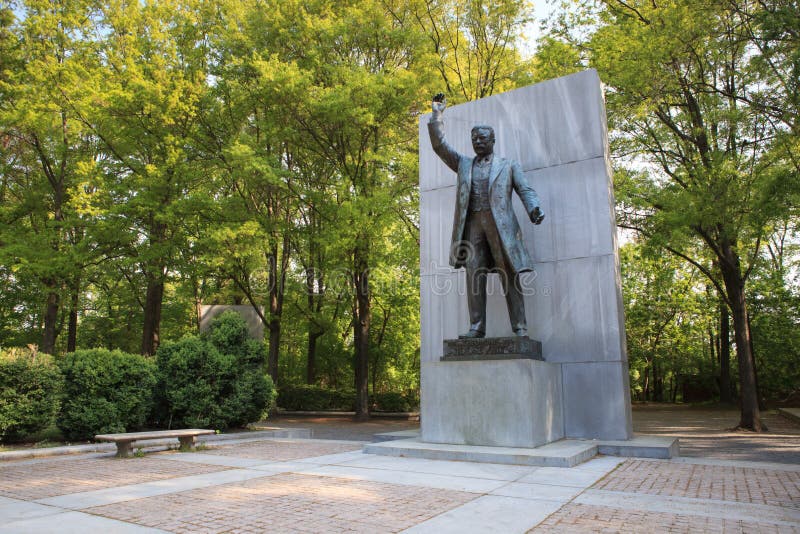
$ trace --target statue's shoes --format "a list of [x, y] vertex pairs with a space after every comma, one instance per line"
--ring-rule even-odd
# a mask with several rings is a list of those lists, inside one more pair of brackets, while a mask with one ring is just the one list
[[514, 331], [515, 336], [520, 337], [528, 337], [528, 333], [527, 329], [523, 328], [519, 328]]
[[470, 339], [485, 338], [485, 332], [480, 331], [471, 329], [466, 333], [458, 335], [459, 339]]

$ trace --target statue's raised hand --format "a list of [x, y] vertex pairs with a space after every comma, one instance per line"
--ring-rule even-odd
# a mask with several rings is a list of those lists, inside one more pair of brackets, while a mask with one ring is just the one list
[[443, 112], [446, 107], [446, 98], [444, 93], [438, 93], [433, 97], [432, 104], [432, 110], [435, 115], [439, 115]]

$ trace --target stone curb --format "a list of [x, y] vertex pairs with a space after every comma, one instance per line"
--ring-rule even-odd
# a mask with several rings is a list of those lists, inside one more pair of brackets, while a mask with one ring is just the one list
[[796, 423], [800, 423], [800, 408], [778, 408], [778, 413], [788, 419]]
[[[114, 443], [92, 443], [92, 444], [20, 450], [0, 452], [0, 462], [65, 455], [101, 452], [116, 452], [117, 448]], [[301, 438], [306, 439], [310, 438], [310, 429], [287, 429], [275, 428], [269, 430], [200, 436], [197, 441], [201, 443], [212, 443], [230, 441], [250, 441], [254, 439], [273, 438]], [[145, 449], [151, 452], [158, 450], [166, 450], [177, 447], [176, 439], [137, 440], [135, 447]]]
[[[311, 416], [320, 417], [324, 416], [331, 417], [355, 417], [355, 411], [338, 411], [330, 410], [308, 411], [291, 411], [279, 409], [276, 415], [293, 417], [294, 416]], [[420, 412], [370, 412], [370, 417], [379, 418], [407, 419], [411, 421], [418, 421], [420, 416]]]

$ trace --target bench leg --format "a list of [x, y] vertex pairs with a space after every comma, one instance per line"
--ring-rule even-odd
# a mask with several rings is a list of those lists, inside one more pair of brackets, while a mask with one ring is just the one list
[[127, 458], [132, 456], [132, 441], [120, 441], [116, 443], [117, 447], [117, 452], [116, 456], [120, 458]]
[[195, 451], [195, 436], [185, 436], [179, 437], [180, 445], [180, 451], [182, 452]]

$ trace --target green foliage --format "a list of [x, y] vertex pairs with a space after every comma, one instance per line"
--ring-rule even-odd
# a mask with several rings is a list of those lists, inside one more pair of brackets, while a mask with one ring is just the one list
[[[418, 401], [412, 393], [411, 395], [398, 392], [384, 392], [371, 395], [374, 410], [382, 412], [408, 412], [416, 408]], [[415, 404], [414, 400], [417, 400], [417, 404]]]
[[57, 361], [65, 380], [65, 396], [61, 411], [57, 419], [57, 425], [67, 440], [89, 439], [96, 434], [134, 431], [142, 428], [152, 407], [153, 389], [155, 382], [155, 365], [152, 359], [138, 355], [103, 349], [89, 349], [69, 353]]
[[45, 354], [37, 354], [25, 349], [11, 349], [0, 352], [0, 440], [5, 442], [18, 440], [47, 428], [53, 422], [60, 403], [60, 396], [63, 386], [61, 374], [50, 356]]
[[201, 336], [187, 336], [176, 342], [163, 344], [157, 351], [158, 379], [156, 420], [159, 425], [174, 428], [191, 427], [221, 429], [244, 426], [248, 423], [260, 420], [275, 400], [274, 386], [270, 378], [264, 374], [265, 353], [263, 344], [249, 338], [244, 320], [236, 312], [226, 312], [214, 319], [209, 330]]
[[302, 385], [286, 385], [279, 388], [277, 403], [280, 408], [292, 411], [315, 411], [328, 410], [353, 411], [355, 403], [355, 392], [351, 390], [333, 390], [318, 386]]

